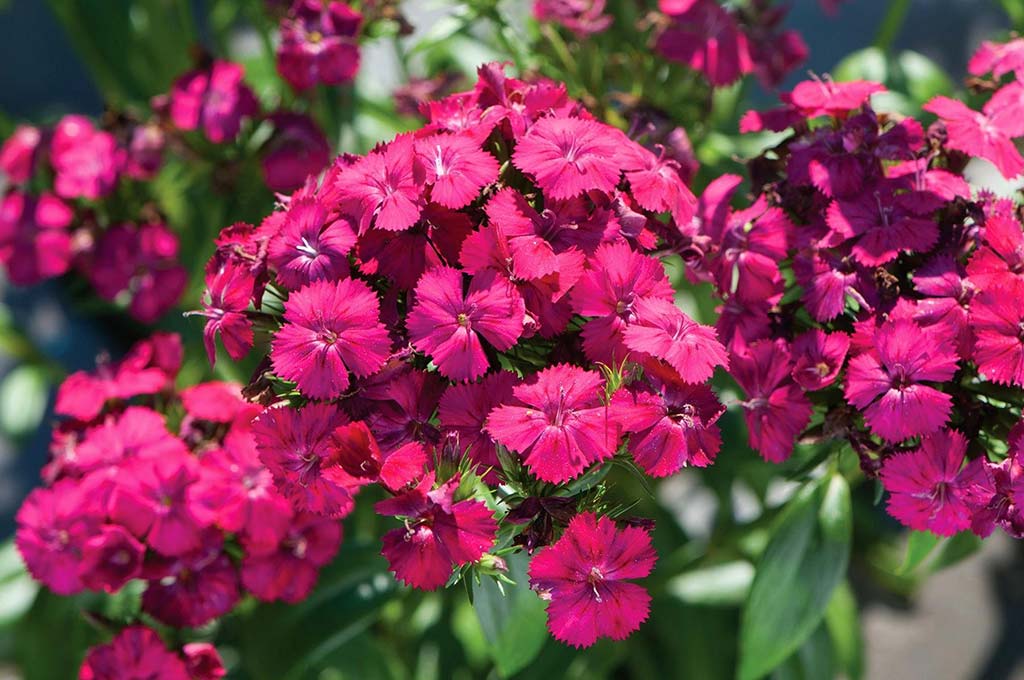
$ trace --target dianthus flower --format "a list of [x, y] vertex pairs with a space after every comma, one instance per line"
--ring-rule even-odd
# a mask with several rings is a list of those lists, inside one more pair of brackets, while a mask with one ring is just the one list
[[204, 344], [211, 366], [216, 362], [216, 336], [220, 335], [226, 351], [232, 359], [239, 360], [245, 356], [252, 347], [254, 337], [251, 323], [245, 313], [254, 294], [255, 280], [250, 272], [244, 267], [228, 261], [218, 270], [206, 275], [207, 294], [203, 304], [203, 310], [197, 313], [207, 318], [204, 330]]
[[671, 18], [670, 26], [657, 38], [657, 51], [667, 59], [684, 63], [696, 70], [701, 71], [713, 86], [729, 85], [745, 74], [752, 72], [754, 68], [746, 35], [740, 31], [734, 18], [714, 0], [659, 0], [659, 9]]
[[54, 181], [55, 192], [65, 198], [82, 198], [96, 200], [108, 194], [113, 190], [125, 159], [123, 150], [119, 150], [115, 138], [109, 133], [95, 129], [92, 123], [84, 117], [72, 115], [63, 118], [56, 126], [50, 146], [50, 158], [56, 174]]
[[255, 549], [247, 543], [248, 552], [242, 563], [241, 574], [242, 582], [246, 589], [263, 602], [279, 600], [290, 603], [296, 603], [306, 598], [314, 587], [320, 568], [329, 563], [337, 552], [342, 539], [342, 527], [337, 521], [310, 514], [302, 514], [293, 519], [277, 545], [266, 548]]
[[34, 173], [43, 138], [41, 131], [37, 127], [26, 125], [19, 125], [0, 147], [0, 169], [11, 184], [23, 184], [28, 182]]
[[175, 82], [170, 93], [170, 117], [175, 126], [183, 130], [193, 130], [202, 129], [208, 139], [217, 144], [233, 141], [240, 130], [242, 119], [258, 114], [259, 108], [258, 101], [253, 93], [243, 81], [244, 69], [240, 64], [217, 60], [208, 67], [186, 73]]
[[407, 135], [398, 137], [380, 150], [371, 152], [343, 171], [336, 181], [344, 208], [359, 217], [359, 233], [363, 233], [372, 225], [385, 231], [403, 231], [413, 226], [419, 218], [423, 207], [421, 173], [416, 171], [415, 139]]
[[657, 558], [648, 531], [638, 527], [629, 527], [619, 530], [611, 519], [583, 512], [573, 518], [562, 537], [554, 544], [541, 550], [531, 561], [529, 569], [530, 585], [547, 601], [548, 629], [556, 639], [578, 648], [591, 646], [602, 636], [620, 641], [636, 630], [648, 616], [651, 597], [642, 587], [629, 581], [647, 576], [652, 570]]
[[623, 338], [626, 348], [642, 356], [646, 355], [663, 360], [675, 369], [683, 380], [692, 383], [700, 383], [710, 378], [716, 366], [725, 366], [728, 362], [727, 353], [717, 338], [717, 334], [714, 328], [696, 323], [671, 302], [655, 298], [640, 298], [635, 303], [636, 322], [625, 327]]
[[289, 192], [302, 187], [308, 177], [318, 175], [330, 162], [330, 145], [323, 133], [312, 118], [303, 114], [284, 111], [279, 111], [267, 117], [274, 126], [274, 132], [262, 151], [261, 165], [265, 183], [274, 192]]
[[194, 676], [190, 674], [182, 658], [167, 649], [163, 642], [155, 631], [142, 625], [134, 625], [124, 629], [109, 643], [91, 648], [79, 671], [78, 680], [194, 680]]
[[16, 285], [27, 286], [64, 274], [69, 268], [72, 257], [72, 237], [68, 230], [73, 218], [73, 211], [54, 194], [44, 193], [36, 198], [16, 190], [7, 194], [0, 202], [0, 262], [5, 266], [7, 277]]
[[477, 382], [449, 386], [441, 398], [438, 410], [438, 416], [442, 429], [456, 434], [458, 450], [467, 454], [469, 458], [484, 467], [500, 467], [494, 441], [485, 430], [485, 423], [490, 412], [499, 405], [510, 401], [517, 379], [511, 372], [499, 371], [485, 376]]
[[329, 215], [326, 205], [313, 198], [298, 198], [290, 203], [279, 232], [268, 243], [268, 262], [276, 269], [278, 281], [286, 288], [294, 290], [314, 281], [339, 279], [347, 277], [349, 270], [347, 255], [356, 242], [356, 235], [352, 224], [344, 217]]
[[1024, 298], [1024, 281], [1011, 279], [1006, 285], [984, 290], [974, 298], [971, 305], [969, 318], [975, 341], [972, 357], [980, 372], [988, 379], [996, 383], [1024, 386]]
[[231, 611], [240, 596], [237, 571], [227, 554], [223, 552], [219, 536], [216, 540], [206, 539], [205, 544], [198, 550], [176, 558], [156, 558], [144, 568], [144, 577], [149, 581], [142, 597], [142, 609], [162, 623], [177, 627], [199, 627]]
[[333, 0], [326, 2], [319, 0], [296, 0], [288, 17], [283, 20], [281, 26], [281, 42], [277, 51], [277, 68], [282, 77], [296, 90], [306, 90], [320, 83], [327, 85], [339, 85], [353, 80], [359, 67], [360, 55], [356, 40], [362, 24], [362, 15], [346, 3]]
[[1007, 178], [1018, 176], [1024, 168], [1024, 161], [1011, 138], [1021, 133], [1011, 134], [1006, 116], [1001, 116], [987, 104], [984, 110], [980, 112], [972, 110], [963, 103], [940, 95], [932, 99], [922, 107], [926, 111], [933, 113], [938, 116], [945, 127], [947, 135], [945, 143], [948, 147], [990, 161]]
[[553, 22], [563, 26], [581, 38], [603, 32], [612, 24], [613, 16], [605, 14], [606, 0], [535, 0], [533, 7], [533, 12], [536, 19], [542, 22]]

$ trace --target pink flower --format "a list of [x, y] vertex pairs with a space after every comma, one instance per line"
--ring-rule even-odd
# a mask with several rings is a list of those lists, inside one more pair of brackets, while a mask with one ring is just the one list
[[140, 576], [146, 547], [120, 525], [103, 525], [98, 532], [84, 543], [82, 550], [81, 574], [84, 585], [93, 590], [103, 590], [109, 593], [117, 592], [128, 582]]
[[563, 26], [581, 38], [603, 32], [612, 24], [613, 16], [604, 13], [606, 8], [606, 0], [535, 0], [533, 7], [534, 18], [542, 22], [553, 22]]
[[914, 318], [922, 327], [936, 326], [956, 338], [956, 347], [959, 354], [965, 357], [970, 355], [974, 344], [974, 334], [970, 324], [968, 310], [975, 293], [975, 286], [968, 280], [963, 266], [948, 254], [940, 254], [921, 266], [913, 276], [915, 290], [925, 297], [917, 302]]
[[825, 251], [799, 254], [794, 258], [793, 269], [798, 282], [804, 290], [802, 300], [815, 320], [824, 323], [834, 319], [845, 311], [848, 297], [855, 299], [864, 307], [871, 307], [864, 303], [865, 298], [861, 291], [867, 288], [870, 277], [870, 270], [859, 264], [849, 257], [838, 257]]
[[41, 487], [32, 491], [21, 505], [16, 516], [15, 545], [32, 577], [60, 595], [70, 595], [81, 591], [85, 586], [81, 577], [82, 552], [87, 541], [98, 533], [102, 515], [95, 499], [86, 494], [78, 482], [73, 480], [63, 480], [48, 488]]
[[411, 442], [437, 442], [437, 433], [432, 423], [434, 413], [446, 385], [438, 373], [419, 370], [395, 359], [382, 372], [363, 382], [358, 396], [348, 403], [352, 416], [364, 420], [370, 428], [383, 451], [391, 451]]
[[887, 508], [890, 514], [906, 526], [919, 531], [930, 531], [941, 536], [950, 536], [971, 526], [971, 514], [967, 501], [966, 492], [987, 474], [981, 459], [974, 460], [964, 468], [963, 463], [968, 441], [956, 430], [940, 430], [923, 437], [919, 448], [911, 452], [895, 454], [885, 459], [881, 472], [882, 483], [890, 495]]
[[197, 515], [187, 497], [188, 488], [198, 479], [197, 466], [194, 459], [187, 455], [169, 457], [141, 458], [121, 468], [109, 508], [111, 518], [124, 526], [158, 552], [168, 556], [179, 556], [199, 549], [202, 544], [202, 531], [206, 525]]
[[414, 139], [408, 135], [401, 135], [381, 149], [368, 154], [343, 171], [336, 182], [345, 209], [360, 217], [360, 233], [364, 233], [371, 226], [388, 231], [403, 231], [413, 226], [419, 218], [423, 205], [423, 186], [422, 169], [417, 169]]
[[808, 118], [815, 118], [821, 116], [839, 116], [859, 108], [870, 101], [872, 95], [887, 90], [881, 83], [861, 80], [842, 82], [836, 82], [832, 80], [816, 78], [798, 83], [788, 97], [790, 103], [799, 109], [802, 115]]
[[254, 94], [243, 81], [245, 69], [239, 64], [217, 60], [207, 68], [192, 71], [182, 76], [174, 83], [170, 95], [170, 117], [175, 126], [183, 130], [203, 130], [209, 140], [218, 144], [233, 141], [239, 132], [243, 118], [254, 116], [259, 112], [259, 104]]
[[125, 170], [127, 175], [137, 180], [146, 181], [153, 180], [163, 165], [163, 157], [166, 144], [165, 132], [157, 122], [135, 125], [131, 131], [131, 135], [127, 151], [126, 166]]
[[440, 400], [438, 416], [442, 429], [457, 434], [457, 444], [460, 454], [465, 452], [470, 459], [485, 469], [489, 467], [497, 469], [499, 465], [494, 441], [485, 429], [485, 423], [490, 412], [501, 404], [510, 401], [517, 379], [510, 371], [500, 371], [487, 375], [478, 382], [449, 386]]
[[387, 453], [383, 453], [370, 429], [361, 420], [338, 427], [331, 435], [332, 458], [347, 472], [354, 478], [366, 483], [379, 483], [391, 491], [397, 491], [421, 478], [428, 461], [428, 455], [423, 445], [415, 441], [409, 442]]
[[651, 477], [666, 477], [687, 466], [706, 467], [712, 463], [721, 446], [721, 434], [716, 422], [726, 410], [708, 386], [685, 383], [672, 369], [656, 364], [644, 366], [646, 383], [634, 387], [635, 403], [624, 417], [626, 429], [630, 431], [628, 450], [638, 465]]
[[252, 348], [254, 337], [251, 323], [245, 313], [254, 294], [255, 280], [248, 268], [227, 261], [222, 267], [206, 276], [206, 298], [203, 302], [203, 310], [195, 313], [207, 317], [204, 329], [204, 344], [211, 367], [216, 362], [216, 336], [220, 334], [226, 351], [231, 358], [237, 361], [242, 359]]
[[185, 644], [182, 651], [191, 680], [219, 680], [226, 676], [227, 672], [223, 665], [222, 659], [214, 646], [209, 643], [197, 643]]
[[242, 562], [241, 576], [244, 587], [260, 600], [267, 602], [278, 600], [290, 603], [296, 603], [306, 598], [315, 585], [320, 568], [328, 564], [337, 552], [342, 540], [342, 526], [335, 520], [311, 514], [300, 514], [290, 524], [279, 545], [273, 546], [268, 550], [250, 550]]
[[826, 333], [818, 328], [803, 333], [796, 338], [792, 347], [792, 354], [794, 361], [792, 369], [792, 376], [795, 382], [808, 391], [820, 390], [835, 382], [844, 364], [850, 344], [850, 336], [841, 332]]
[[353, 497], [358, 485], [337, 463], [333, 456], [329, 435], [348, 420], [337, 407], [329, 404], [311, 403], [300, 409], [281, 407], [268, 408], [255, 422], [253, 428], [260, 459], [271, 473], [278, 490], [289, 499], [296, 510], [332, 517], [343, 517], [351, 511], [354, 504]]
[[657, 51], [667, 59], [686, 64], [691, 68], [702, 72], [713, 86], [730, 85], [743, 75], [753, 71], [754, 66], [746, 36], [739, 29], [733, 16], [720, 7], [714, 0], [659, 0], [660, 10], [671, 17], [672, 23], [657, 39]]
[[867, 189], [855, 199], [834, 201], [828, 208], [827, 221], [837, 244], [856, 239], [852, 247], [852, 255], [859, 262], [868, 266], [877, 266], [895, 259], [901, 252], [912, 251], [926, 252], [933, 246], [938, 238], [938, 225], [929, 217], [921, 216], [911, 209], [907, 195], [894, 194], [884, 185], [873, 190]]
[[972, 283], [983, 289], [992, 286], [1004, 284], [1024, 274], [1024, 229], [1012, 210], [1006, 211], [998, 211], [986, 215], [983, 236], [980, 245], [971, 256], [967, 266], [967, 272]]
[[780, 208], [770, 207], [762, 196], [748, 209], [734, 212], [723, 225], [720, 234], [713, 223], [704, 231], [719, 247], [719, 252], [711, 267], [715, 271], [718, 289], [745, 302], [755, 302], [767, 299], [780, 290], [782, 282], [778, 263], [785, 259], [793, 226], [786, 215]]
[[42, 141], [42, 135], [39, 129], [33, 126], [19, 125], [0, 147], [0, 169], [11, 184], [26, 184], [35, 172], [36, 162]]
[[923, 383], [927, 381], [943, 382], [951, 379], [956, 372], [958, 358], [949, 340], [938, 333], [920, 327], [911, 320], [895, 319], [883, 323], [874, 333], [875, 350], [852, 357], [849, 362], [845, 395], [852, 405], [863, 411], [865, 420], [873, 432], [888, 441], [897, 442], [913, 436], [929, 434], [943, 426], [949, 417], [952, 399], [949, 395]]
[[346, 3], [337, 1], [323, 2], [319, 0], [296, 0], [289, 16], [281, 23], [281, 42], [277, 52], [277, 65], [279, 73], [295, 90], [306, 90], [320, 83], [327, 85], [337, 85], [350, 82], [354, 79], [359, 67], [360, 55], [356, 41], [362, 22], [362, 15]]
[[525, 308], [522, 298], [509, 281], [491, 270], [477, 275], [471, 280], [467, 293], [463, 295], [462, 274], [454, 268], [442, 267], [425, 273], [416, 288], [416, 301], [407, 319], [410, 340], [416, 349], [431, 356], [442, 374], [454, 380], [472, 380], [484, 374], [488, 367], [488, 361], [480, 341], [481, 336], [499, 351], [508, 351], [522, 334]]
[[346, 278], [349, 272], [348, 254], [356, 243], [356, 236], [353, 226], [346, 217], [329, 214], [327, 206], [311, 196], [291, 200], [279, 233], [270, 240], [268, 246], [268, 262], [277, 269], [277, 281], [287, 289], [294, 290], [317, 280], [334, 280]]
[[672, 302], [655, 298], [639, 298], [635, 304], [636, 321], [625, 328], [623, 335], [625, 345], [630, 351], [664, 360], [677, 371], [684, 381], [692, 383], [704, 382], [712, 376], [715, 367], [728, 365], [728, 355], [718, 339], [714, 328], [695, 323]]
[[8, 278], [16, 285], [27, 286], [64, 274], [68, 270], [72, 257], [72, 239], [68, 230], [73, 218], [73, 211], [53, 194], [45, 193], [36, 198], [16, 190], [7, 194], [0, 202], [0, 261], [5, 265]]
[[433, 590], [442, 586], [448, 581], [454, 567], [478, 561], [494, 544], [497, 527], [492, 511], [482, 502], [470, 499], [454, 502], [454, 495], [460, 481], [457, 476], [434, 489], [434, 473], [428, 473], [417, 487], [393, 498], [379, 502], [375, 507], [378, 514], [405, 518], [405, 528], [391, 530], [384, 535], [382, 553], [387, 558], [391, 569], [399, 580], [417, 589]]
[[274, 127], [274, 132], [263, 149], [261, 164], [265, 183], [273, 192], [290, 192], [302, 187], [308, 177], [316, 176], [330, 164], [330, 148], [328, 140], [312, 118], [303, 114], [281, 111], [268, 116]]
[[595, 317], [585, 323], [582, 334], [584, 350], [589, 359], [610, 364], [622, 360], [628, 351], [624, 344], [622, 333], [628, 325], [636, 320], [636, 301], [646, 298], [673, 301], [674, 293], [660, 262], [656, 259], [637, 252], [624, 243], [602, 244], [589, 260], [587, 270], [572, 290], [570, 296], [574, 311], [582, 316]]
[[416, 150], [425, 171], [425, 183], [431, 185], [431, 200], [447, 208], [458, 209], [470, 204], [479, 196], [481, 189], [498, 179], [499, 164], [494, 156], [480, 148], [480, 144], [471, 137], [463, 135], [434, 135], [417, 141]]
[[685, 224], [694, 216], [697, 200], [682, 178], [679, 162], [668, 156], [664, 148], [659, 145], [658, 156], [645, 150], [636, 152], [641, 160], [640, 168], [626, 172], [626, 177], [629, 182], [633, 197], [642, 208], [654, 212], [670, 212], [676, 224]]
[[996, 79], [1001, 79], [1005, 74], [1013, 72], [1018, 81], [1024, 81], [1024, 39], [1017, 38], [1003, 43], [984, 41], [977, 49], [968, 64], [968, 72], [976, 76], [982, 76], [989, 73]]
[[512, 401], [493, 410], [487, 418], [485, 428], [496, 441], [511, 450], [521, 454], [531, 472], [543, 481], [559, 484], [578, 476], [591, 464], [611, 458], [618, 446], [622, 427], [610, 406], [604, 403], [604, 382], [598, 373], [559, 363], [534, 374], [531, 381], [514, 388]]
[[127, 308], [133, 317], [145, 323], [153, 323], [178, 302], [187, 282], [187, 272], [178, 262], [179, 242], [177, 237], [165, 224], [151, 223], [138, 226], [123, 223], [107, 229], [97, 242], [87, 269], [90, 280], [101, 297], [113, 301], [126, 290], [131, 298]]
[[971, 305], [969, 320], [975, 339], [972, 358], [985, 378], [997, 383], [1024, 386], [1024, 306], [1024, 282], [1013, 280], [1006, 285], [984, 290], [975, 297]]
[[962, 102], [940, 96], [932, 99], [921, 108], [938, 116], [945, 126], [947, 134], [946, 147], [964, 152], [970, 156], [983, 158], [993, 163], [1004, 176], [1009, 178], [1019, 175], [1024, 168], [1024, 159], [1017, 150], [1009, 134], [1005, 128], [1006, 121], [990, 116], [987, 104], [985, 112], [976, 112], [969, 108]]
[[741, 352], [732, 355], [730, 372], [749, 398], [743, 404], [751, 447], [758, 451], [765, 460], [777, 463], [785, 461], [791, 454], [796, 439], [811, 420], [812, 406], [804, 393], [791, 379], [792, 363], [790, 348], [783, 340], [758, 340]]
[[591, 190], [611, 192], [619, 182], [623, 169], [631, 170], [636, 164], [636, 156], [623, 151], [630, 148], [630, 143], [619, 130], [593, 120], [578, 118], [562, 118], [549, 117], [538, 120], [518, 143], [512, 156], [512, 163], [522, 171], [534, 177], [537, 184], [550, 199], [569, 199]]
[[611, 519], [590, 513], [581, 513], [572, 519], [562, 537], [555, 543], [541, 550], [532, 560], [529, 568], [530, 586], [548, 601], [548, 629], [556, 639], [578, 648], [592, 646], [601, 636], [621, 641], [635, 631], [648, 616], [651, 598], [644, 588], [628, 581], [645, 577], [652, 571], [657, 558], [648, 531], [637, 526], [618, 530]]
[[240, 598], [237, 570], [228, 556], [221, 550], [220, 539], [208, 541], [201, 550], [179, 557], [159, 559], [147, 564], [144, 570], [148, 583], [142, 597], [142, 610], [161, 622], [174, 627], [199, 627], [231, 611]]
[[156, 632], [142, 625], [134, 625], [124, 629], [109, 643], [91, 648], [79, 671], [78, 680], [194, 680], [182, 659], [168, 650]]
[[54, 184], [56, 193], [65, 198], [84, 198], [96, 200], [110, 193], [115, 186], [125, 159], [124, 151], [119, 149], [112, 134], [95, 129], [89, 120], [81, 116], [72, 115], [63, 117], [55, 128], [50, 147], [50, 158], [56, 174]]
[[210, 381], [188, 387], [180, 391], [179, 395], [185, 412], [193, 418], [214, 423], [229, 423], [249, 405], [242, 399], [241, 388], [240, 384], [218, 381]]
[[349, 371], [358, 376], [367, 376], [379, 369], [390, 354], [390, 342], [386, 328], [379, 321], [379, 300], [365, 283], [350, 278], [339, 281], [317, 281], [292, 293], [285, 306], [285, 324], [275, 335], [272, 342], [271, 359], [278, 375], [297, 384], [302, 393], [313, 398], [333, 398], [341, 395], [349, 386]]
[[70, 458], [63, 463], [64, 472], [72, 472], [78, 475], [103, 467], [129, 462], [135, 459], [152, 459], [161, 458], [176, 460], [189, 457], [183, 442], [169, 433], [162, 415], [148, 408], [133, 406], [118, 414], [108, 416], [104, 422], [89, 430]]

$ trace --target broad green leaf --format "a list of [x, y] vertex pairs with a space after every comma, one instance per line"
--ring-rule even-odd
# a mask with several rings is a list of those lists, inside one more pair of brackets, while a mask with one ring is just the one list
[[495, 579], [485, 578], [473, 585], [473, 602], [483, 633], [489, 644], [492, 659], [499, 673], [506, 678], [529, 665], [540, 651], [547, 638], [545, 604], [529, 587], [527, 568], [529, 560], [524, 553], [516, 553], [508, 557], [509, 578], [516, 582], [514, 586], [503, 582], [501, 589]]
[[852, 680], [859, 680], [863, 674], [864, 651], [859, 616], [855, 596], [848, 583], [844, 581], [835, 590], [825, 612], [825, 621], [832, 644], [835, 659], [846, 676]]
[[739, 680], [755, 680], [766, 675], [804, 644], [820, 623], [835, 588], [845, 575], [849, 557], [852, 521], [849, 485], [841, 475], [832, 475], [821, 480], [809, 483], [787, 505], [759, 562], [749, 596], [744, 607], [740, 636], [740, 662], [738, 672]]
[[755, 571], [752, 563], [742, 560], [730, 562], [707, 567], [683, 573], [669, 581], [667, 585], [668, 592], [684, 602], [693, 604], [733, 606], [741, 604], [748, 595]]
[[17, 367], [8, 374], [0, 384], [0, 430], [10, 436], [21, 436], [35, 430], [39, 425], [45, 412], [48, 398], [48, 382], [44, 370], [35, 365], [25, 364]]
[[39, 589], [38, 585], [28, 574], [16, 549], [12, 540], [7, 540], [0, 549], [0, 629], [16, 621], [30, 608]]
[[928, 531], [912, 531], [908, 539], [906, 555], [903, 563], [898, 570], [898, 574], [907, 575], [914, 571], [932, 552], [940, 542], [940, 537]]
[[773, 680], [824, 680], [836, 677], [835, 658], [832, 644], [825, 626], [820, 624], [800, 648], [772, 673]]
[[922, 54], [908, 50], [902, 52], [895, 58], [904, 85], [903, 89], [910, 98], [913, 104], [918, 107], [936, 95], [945, 94], [950, 94], [954, 89], [952, 80], [940, 66]]

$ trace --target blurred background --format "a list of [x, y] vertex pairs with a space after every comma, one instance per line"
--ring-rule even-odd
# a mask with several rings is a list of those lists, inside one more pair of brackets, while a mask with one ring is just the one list
[[[854, 561], [850, 580], [860, 602], [868, 678], [999, 679], [1024, 677], [1024, 550], [1001, 534], [986, 542], [979, 555], [937, 573], [920, 584], [899, 582], [882, 588], [868, 548]], [[90, 367], [103, 351], [117, 357], [146, 331], [116, 315], [82, 308], [80, 294], [60, 279], [29, 288], [16, 288], [0, 282], [0, 541], [13, 534], [13, 515], [23, 497], [38, 481], [39, 470], [46, 461], [55, 385], [65, 373]], [[891, 67], [864, 53], [859, 62], [848, 57], [873, 44], [892, 55], [912, 54], [901, 62], [912, 80], [941, 79], [935, 90], [955, 89], [965, 74], [966, 61], [982, 39], [1005, 35], [1012, 22], [998, 2], [983, 0], [845, 0], [830, 17], [812, 0], [793, 0], [786, 25], [801, 32], [811, 52], [806, 65], [790, 77], [790, 84], [811, 73], [832, 73], [844, 58], [844, 73], [885, 80], [892, 75]], [[89, 67], [91, 56], [68, 27], [75, 22], [74, 4], [57, 0], [0, 0], [0, 121], [5, 131], [18, 122], [52, 121], [71, 111], [97, 117], [104, 111], [104, 97]], [[368, 98], [386, 101], [404, 78], [393, 37], [365, 43], [357, 89]], [[659, 493], [685, 530], [697, 534], [716, 512], [716, 498], [696, 475], [682, 474]], [[200, 41], [219, 41], [228, 35], [235, 56], [257, 50], [253, 33], [242, 30], [225, 32], [215, 21], [220, 2], [181, 2], [181, 11], [192, 13]], [[410, 42], [435, 28], [450, 12], [452, 3], [412, 0], [401, 5], [416, 33], [399, 39]], [[342, 139], [340, 151], [361, 151], [378, 136], [390, 134], [386, 124], [370, 120], [363, 123], [359, 139]], [[883, 512], [858, 517], [858, 526], [877, 524], [880, 535], [896, 534]], [[200, 322], [176, 319], [164, 324], [194, 336], [200, 334]], [[773, 96], [757, 87], [745, 93], [752, 105], [771, 105]], [[748, 489], [737, 487], [731, 490], [741, 513]], [[490, 56], [485, 45], [475, 54], [470, 51], [463, 58], [481, 61]], [[6, 611], [20, 611], [15, 602], [0, 602], [0, 621]], [[104, 0], [128, 9], [131, 2]], [[713, 172], [716, 164], [705, 162], [705, 170]], [[185, 262], [189, 268], [198, 268], [201, 262]], [[8, 642], [0, 635], [0, 652]]]

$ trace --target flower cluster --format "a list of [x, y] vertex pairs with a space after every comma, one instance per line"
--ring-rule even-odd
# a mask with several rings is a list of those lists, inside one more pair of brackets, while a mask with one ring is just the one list
[[346, 3], [335, 0], [295, 0], [280, 27], [281, 39], [277, 51], [277, 68], [282, 78], [297, 91], [307, 90], [318, 84], [337, 85], [352, 82], [359, 68], [360, 58], [357, 40], [363, 21], [362, 15]]
[[721, 441], [715, 422], [724, 410], [705, 382], [728, 358], [713, 329], [694, 322], [677, 307], [663, 265], [650, 253], [691, 221], [696, 203], [674, 163], [593, 118], [554, 81], [517, 81], [494, 64], [481, 67], [476, 87], [427, 104], [425, 127], [379, 145], [364, 157], [340, 156], [326, 173], [290, 196], [257, 227], [239, 223], [223, 230], [207, 269], [206, 340], [212, 362], [218, 334], [229, 357], [238, 361], [269, 335], [269, 355], [246, 392], [265, 407], [252, 425], [259, 456], [276, 489], [304, 516], [341, 519], [351, 511], [360, 488], [375, 484], [385, 496], [375, 511], [401, 521], [383, 536], [383, 551], [398, 579], [419, 589], [435, 589], [457, 579], [470, 567], [493, 575], [511, 550], [541, 548], [531, 567], [531, 584], [550, 601], [550, 629], [558, 640], [589, 646], [600, 636], [623, 638], [646, 618], [648, 597], [639, 586], [621, 582], [647, 575], [655, 560], [645, 528], [618, 529], [609, 517], [597, 517], [596, 473], [614, 458], [630, 458], [643, 472], [658, 477], [713, 462]]
[[[33, 577], [58, 594], [69, 595], [85, 590], [116, 592], [135, 579], [146, 582], [140, 603], [143, 612], [166, 626], [195, 628], [229, 612], [245, 591], [264, 601], [298, 602], [311, 592], [320, 568], [331, 560], [341, 542], [341, 526], [321, 516], [296, 510], [278, 490], [258, 455], [252, 419], [261, 409], [242, 400], [239, 385], [211, 381], [176, 391], [174, 384], [183, 354], [179, 337], [160, 333], [135, 345], [121, 362], [101, 361], [95, 372], [77, 372], [65, 380], [58, 393], [55, 411], [66, 418], [54, 432], [51, 461], [43, 470], [45, 485], [30, 493], [18, 513], [15, 543]], [[175, 656], [162, 649], [151, 630], [127, 629], [110, 645], [92, 651], [82, 677], [128, 677], [108, 674], [108, 664], [129, 655], [139, 667]]]
[[731, 372], [748, 398], [743, 402], [752, 445], [767, 460], [779, 462], [789, 457], [797, 440], [841, 439], [849, 443], [868, 476], [878, 476], [890, 494], [889, 513], [909, 527], [945, 535], [968, 529], [985, 536], [998, 524], [1017, 537], [1024, 525], [1017, 505], [1024, 500], [1020, 428], [1014, 428], [1024, 401], [1024, 281], [1021, 277], [1024, 232], [1018, 207], [1008, 200], [973, 191], [962, 175], [967, 162], [984, 158], [1009, 177], [1024, 169], [1013, 140], [1024, 134], [1020, 109], [1024, 84], [1016, 80], [1012, 45], [998, 48], [987, 44], [971, 63], [978, 89], [994, 93], [980, 112], [941, 96], [923, 106], [939, 119], [926, 129], [913, 118], [875, 112], [870, 97], [885, 88], [873, 82], [806, 81], [782, 96], [783, 108], [744, 116], [743, 130], [791, 130], [787, 138], [749, 163], [754, 202], [740, 211], [729, 206], [742, 179], [723, 175], [702, 195], [695, 219], [681, 231], [676, 247], [690, 260], [692, 277], [712, 282], [724, 302], [717, 328], [731, 354]]
[[226, 671], [219, 655], [214, 647], [208, 643], [188, 643], [177, 653], [168, 650], [156, 632], [142, 625], [134, 625], [124, 629], [109, 643], [91, 649], [80, 670], [79, 680], [185, 680], [217, 680], [226, 676]]
[[[176, 304], [186, 286], [187, 273], [179, 261], [179, 240], [159, 208], [154, 183], [170, 153], [189, 159], [201, 154], [217, 162], [218, 152], [205, 142], [221, 145], [235, 144], [245, 123], [259, 115], [259, 105], [253, 92], [244, 84], [242, 67], [230, 62], [215, 61], [178, 78], [169, 94], [157, 98], [147, 120], [130, 115], [107, 115], [100, 126], [80, 115], [67, 115], [51, 128], [19, 126], [0, 148], [0, 171], [10, 186], [0, 200], [0, 260], [13, 284], [28, 286], [63, 275], [73, 268], [86, 278], [100, 297], [124, 306], [135, 319], [149, 324], [155, 321]], [[326, 167], [330, 154], [327, 140], [311, 118], [294, 112], [276, 112], [265, 117], [274, 129], [260, 153], [266, 185], [273, 191], [291, 191], [302, 185], [305, 177]], [[188, 134], [198, 129], [206, 139], [199, 144]]]

